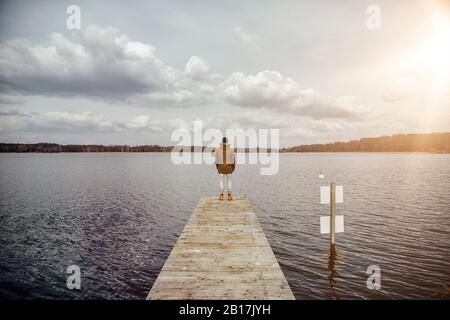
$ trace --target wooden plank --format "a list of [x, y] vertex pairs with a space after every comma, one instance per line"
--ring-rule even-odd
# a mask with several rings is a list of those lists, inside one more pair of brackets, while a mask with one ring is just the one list
[[237, 197], [232, 201], [220, 201], [216, 198], [200, 198], [198, 204], [175, 245], [146, 299], [244, 299], [248, 300], [259, 299], [295, 299], [286, 279], [283, 274], [267, 239], [258, 221], [252, 206], [246, 197]]

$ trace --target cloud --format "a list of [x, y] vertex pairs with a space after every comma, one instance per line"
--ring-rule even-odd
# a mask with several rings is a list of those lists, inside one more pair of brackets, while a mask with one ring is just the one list
[[136, 117], [129, 122], [124, 124], [124, 127], [128, 129], [140, 131], [163, 132], [170, 132], [176, 129], [180, 129], [189, 127], [185, 120], [181, 119], [167, 119], [163, 120], [153, 119], [147, 115], [142, 115], [137, 117]]
[[276, 108], [280, 105], [292, 104], [295, 100], [299, 98], [299, 89], [297, 85], [292, 79], [283, 77], [278, 71], [262, 71], [254, 75], [247, 75], [241, 72], [237, 72], [230, 75], [226, 81], [222, 85], [225, 100], [235, 105], [256, 107], [261, 106]]
[[2, 94], [0, 94], [0, 105], [15, 105], [24, 103], [25, 101], [22, 97], [14, 95]]
[[48, 46], [35, 45], [25, 40], [14, 40], [2, 42], [0, 46], [0, 92], [12, 94], [31, 94], [51, 96], [76, 96], [99, 97], [107, 99], [132, 100], [139, 96], [149, 98], [146, 102], [146, 106], [157, 106], [160, 101], [166, 105], [188, 101], [191, 104], [208, 98], [196, 96], [209, 93], [203, 90], [204, 85], [200, 80], [208, 78], [209, 64], [200, 57], [191, 57], [186, 65], [184, 72], [166, 64], [155, 55], [155, 48], [147, 44], [131, 41], [116, 29], [111, 27], [103, 28], [92, 25], [84, 29], [74, 32], [73, 39], [68, 39], [61, 34], [51, 33]]
[[[118, 100], [134, 105], [151, 108], [203, 106], [213, 103], [228, 104], [246, 108], [263, 108], [282, 113], [288, 113], [316, 119], [334, 118], [352, 120], [359, 120], [367, 116], [367, 110], [348, 97], [326, 98], [314, 89], [303, 88], [291, 78], [284, 76], [279, 72], [267, 70], [252, 74], [236, 72], [225, 78], [219, 74], [211, 74], [208, 62], [200, 56], [191, 56], [185, 65], [184, 70], [180, 70], [165, 63], [157, 57], [155, 48], [149, 44], [133, 41], [113, 27], [102, 28], [92, 25], [84, 29], [76, 31], [70, 39], [58, 33], [52, 33], [47, 46], [35, 45], [25, 40], [16, 40], [4, 41], [0, 45], [0, 103], [13, 103], [20, 100], [20, 95], [62, 96], [67, 97], [79, 96], [107, 100]], [[246, 34], [239, 27], [234, 30], [244, 42], [251, 43], [255, 38]]]
[[50, 132], [69, 132], [80, 131], [84, 132], [88, 131], [105, 132], [114, 130], [115, 124], [105, 116], [88, 112], [83, 113], [52, 112], [43, 114], [33, 113], [19, 113], [9, 112], [0, 115], [0, 127], [5, 131]]
[[345, 119], [350, 121], [355, 120], [361, 120], [366, 119], [370, 112], [367, 108], [362, 107], [359, 99], [349, 96], [343, 96], [325, 100], [317, 99], [299, 108], [299, 113], [317, 120], [322, 119]]
[[[169, 133], [176, 129], [186, 129], [192, 131], [194, 120], [188, 120], [177, 118], [157, 119], [145, 114], [137, 116], [128, 120], [113, 120], [104, 115], [92, 112], [74, 113], [67, 112], [27, 113], [14, 110], [0, 111], [0, 128], [5, 132], [35, 132], [44, 133], [48, 132], [73, 133], [106, 133], [110, 132], [135, 133], [149, 132], [158, 133]], [[321, 130], [329, 130], [329, 124], [325, 121], [320, 121], [294, 118], [290, 115], [275, 117], [273, 112], [266, 110], [259, 111], [255, 110], [247, 110], [243, 112], [219, 113], [215, 115], [196, 119], [202, 121], [204, 129], [212, 128], [222, 130], [229, 128], [256, 129], [281, 129], [286, 132], [298, 128], [300, 124], [306, 127]], [[334, 129], [339, 129], [335, 125]]]
[[[154, 118], [150, 115], [144, 114], [127, 119], [114, 120], [105, 115], [91, 112], [76, 113], [66, 112], [30, 113], [13, 110], [0, 111], [0, 129], [3, 141], [16, 141], [20, 142], [25, 140], [37, 142], [42, 141], [59, 141], [66, 144], [69, 138], [72, 143], [98, 143], [105, 137], [127, 138], [120, 143], [134, 144], [138, 143], [145, 144], [153, 134], [162, 134], [168, 137], [176, 129], [185, 129], [193, 133], [194, 121], [178, 118]], [[279, 129], [280, 137], [289, 140], [298, 145], [298, 139], [323, 139], [327, 141], [334, 138], [337, 133], [357, 132], [362, 125], [366, 128], [379, 128], [386, 125], [384, 118], [379, 122], [349, 122], [344, 119], [327, 120], [323, 119], [318, 120], [308, 117], [290, 114], [280, 114], [268, 109], [252, 109], [241, 112], [223, 112], [197, 119], [203, 121], [203, 130], [210, 129], [220, 129], [223, 133], [227, 129]], [[103, 140], [103, 143], [118, 143], [117, 140]], [[168, 140], [162, 144], [170, 145], [174, 143]]]
[[220, 123], [222, 128], [279, 128], [285, 128], [289, 126], [289, 122], [286, 118], [281, 116], [275, 117], [272, 113], [264, 112], [253, 110], [242, 111], [244, 112], [232, 113], [220, 113], [214, 118], [207, 118], [206, 123], [212, 127], [217, 123]]
[[231, 74], [222, 84], [223, 99], [232, 104], [243, 107], [262, 107], [278, 111], [291, 113], [316, 119], [337, 118], [341, 118], [349, 120], [357, 120], [362, 119], [369, 114], [369, 110], [361, 106], [361, 102], [355, 97], [344, 96], [335, 98], [323, 98], [318, 91], [313, 89], [303, 89], [291, 78], [282, 76], [278, 71], [262, 71], [254, 75], [249, 75], [239, 72]]
[[165, 132], [167, 133], [179, 128], [185, 128], [190, 125], [181, 119], [167, 119], [161, 120], [152, 118], [148, 115], [141, 115], [126, 121], [114, 121], [104, 115], [90, 112], [78, 113], [61, 112], [37, 113], [25, 113], [14, 110], [0, 111], [0, 127], [3, 132], [39, 132], [84, 133], [115, 132]]
[[254, 49], [260, 49], [261, 43], [261, 37], [244, 32], [243, 28], [239, 26], [232, 29], [235, 36], [238, 40], [240, 42], [246, 46], [250, 47]]
[[184, 72], [186, 76], [196, 80], [205, 79], [207, 76], [210, 68], [208, 63], [202, 58], [197, 56], [191, 56], [187, 63], [186, 63]]

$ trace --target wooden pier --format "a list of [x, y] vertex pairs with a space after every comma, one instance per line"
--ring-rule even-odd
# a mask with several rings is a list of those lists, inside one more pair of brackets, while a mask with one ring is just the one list
[[231, 299], [242, 300], [265, 299], [283, 299], [290, 300], [295, 298], [283, 274], [267, 239], [258, 221], [255, 213], [248, 199], [244, 197], [238, 197], [231, 201], [220, 201], [216, 198], [202, 198], [191, 216], [148, 295], [146, 299]]

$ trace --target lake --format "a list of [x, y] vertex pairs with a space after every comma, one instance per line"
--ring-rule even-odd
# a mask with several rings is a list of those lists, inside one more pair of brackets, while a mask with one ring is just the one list
[[[233, 179], [234, 194], [248, 196], [285, 275], [297, 299], [421, 299], [436, 298], [444, 285], [450, 285], [450, 154], [353, 153], [318, 153], [314, 154], [280, 154], [280, 172], [272, 176], [260, 176], [258, 164], [237, 166]], [[173, 165], [169, 153], [61, 153], [57, 154], [0, 154], [0, 297], [8, 299], [144, 299], [152, 285], [200, 197], [218, 195], [218, 181], [215, 167], [210, 165]], [[329, 235], [320, 235], [319, 222], [320, 216], [329, 214], [329, 206], [319, 204], [319, 187], [335, 181], [344, 188], [344, 204], [337, 204], [337, 213], [345, 216], [345, 232], [337, 235], [336, 255], [330, 256]], [[67, 268], [70, 264], [81, 267], [81, 290], [70, 290], [66, 288]], [[377, 265], [381, 271], [381, 290], [367, 289], [367, 267]], [[318, 174], [323, 172], [325, 179], [319, 179]]]

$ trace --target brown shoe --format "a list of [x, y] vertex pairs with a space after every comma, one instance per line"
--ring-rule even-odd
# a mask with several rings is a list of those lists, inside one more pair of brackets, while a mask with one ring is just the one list
[[222, 194], [220, 194], [219, 199], [221, 201], [225, 200], [224, 199], [224, 195]]
[[232, 195], [231, 193], [228, 193], [228, 199], [229, 201], [233, 200]]

